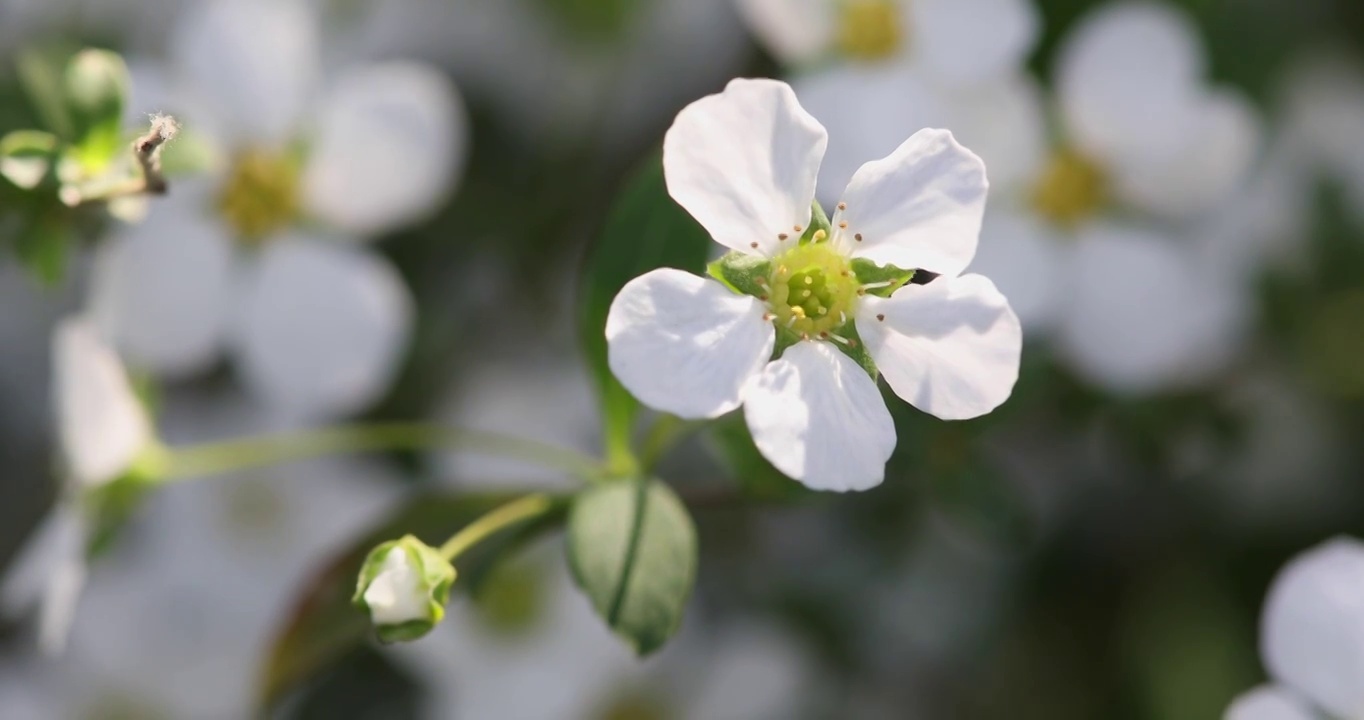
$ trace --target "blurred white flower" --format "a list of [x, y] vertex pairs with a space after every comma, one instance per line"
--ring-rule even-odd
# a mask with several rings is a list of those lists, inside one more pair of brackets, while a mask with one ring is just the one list
[[1040, 93], [1027, 78], [1012, 79], [991, 107], [950, 106], [946, 126], [961, 124], [963, 140], [978, 144], [991, 169], [993, 192], [974, 269], [992, 275], [1015, 304], [1026, 327], [1051, 331], [1065, 360], [1087, 380], [1117, 392], [1147, 392], [1201, 382], [1233, 358], [1250, 309], [1239, 256], [1204, 252], [1200, 236], [1220, 231], [1197, 223], [1214, 214], [1241, 188], [1260, 151], [1260, 125], [1248, 102], [1234, 91], [1205, 84], [1203, 54], [1195, 30], [1184, 16], [1166, 5], [1121, 2], [1095, 12], [1077, 26], [1060, 50], [1056, 83], [1063, 140], [1049, 149]]
[[[826, 130], [800, 107], [790, 87], [774, 80], [740, 80], [682, 110], [664, 139], [663, 164], [670, 194], [723, 246], [771, 263], [763, 298], [736, 294], [720, 283], [673, 269], [657, 269], [628, 282], [612, 303], [606, 326], [611, 370], [643, 403], [685, 418], [713, 418], [742, 406], [758, 449], [781, 471], [815, 489], [847, 491], [878, 485], [895, 444], [895, 429], [876, 385], [858, 361], [840, 349], [864, 346], [893, 390], [916, 407], [945, 419], [971, 418], [988, 412], [1008, 398], [1017, 377], [1021, 336], [1017, 318], [990, 281], [979, 275], [958, 276], [973, 256], [987, 187], [982, 162], [944, 131], [924, 129], [886, 158], [865, 164], [852, 179], [832, 218], [832, 237], [802, 245], [797, 241], [810, 221], [815, 179], [827, 140]], [[939, 273], [928, 285], [907, 285], [886, 299], [869, 294], [852, 269], [856, 259]], [[779, 330], [797, 339], [779, 359], [771, 360]]]
[[1364, 719], [1364, 543], [1341, 536], [1298, 555], [1279, 572], [1268, 594], [1262, 614], [1260, 647], [1262, 660], [1278, 687], [1257, 689], [1240, 698], [1228, 711], [1226, 720], [1293, 720], [1318, 717], [1304, 708], [1314, 706], [1326, 715], [1344, 720]]
[[[186, 125], [181, 143], [195, 141], [213, 149], [214, 170], [204, 182], [181, 181], [143, 226], [128, 229], [100, 248], [93, 273], [92, 310], [133, 364], [170, 377], [200, 372], [228, 350], [251, 394], [284, 417], [307, 419], [351, 413], [366, 406], [387, 387], [407, 340], [414, 308], [404, 284], [388, 262], [355, 242], [428, 215], [451, 190], [466, 155], [466, 118], [454, 85], [432, 68], [400, 61], [341, 69], [323, 82], [315, 19], [303, 3], [212, 0], [190, 7], [175, 32], [171, 57], [165, 68], [165, 102]], [[145, 87], [156, 88], [158, 78], [144, 70]]]
[[782, 63], [800, 66], [837, 58], [863, 64], [888, 62], [916, 68], [943, 87], [961, 89], [1016, 71], [1032, 48], [1040, 29], [1040, 20], [1031, 0], [739, 0], [738, 4], [751, 29]]
[[132, 389], [120, 359], [84, 318], [71, 318], [60, 323], [53, 335], [52, 355], [57, 428], [64, 482], [63, 494], [53, 512], [34, 533], [0, 589], [0, 604], [8, 613], [23, 609], [41, 595], [39, 642], [44, 651], [54, 653], [63, 649], [85, 578], [90, 516], [87, 495], [132, 472], [135, 464], [149, 452], [154, 452], [157, 444], [149, 416]]

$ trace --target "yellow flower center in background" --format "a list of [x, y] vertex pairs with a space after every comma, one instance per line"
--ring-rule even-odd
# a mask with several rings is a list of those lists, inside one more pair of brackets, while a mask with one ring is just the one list
[[901, 8], [896, 0], [844, 0], [841, 8], [837, 38], [838, 49], [846, 56], [861, 60], [875, 60], [887, 58], [897, 53], [904, 43]]
[[1100, 166], [1084, 156], [1072, 150], [1063, 148], [1053, 156], [1033, 189], [1031, 198], [1035, 208], [1043, 215], [1059, 226], [1070, 228], [1099, 211], [1109, 198], [1109, 182], [1106, 174]]
[[852, 320], [861, 285], [852, 270], [850, 260], [835, 250], [826, 241], [797, 246], [772, 259], [772, 274], [768, 278], [769, 295], [767, 301], [778, 328], [786, 328], [797, 334], [815, 338], [838, 329]]
[[296, 220], [300, 211], [300, 171], [298, 161], [288, 154], [251, 149], [239, 154], [235, 159], [217, 199], [217, 209], [241, 239], [253, 243], [257, 243]]

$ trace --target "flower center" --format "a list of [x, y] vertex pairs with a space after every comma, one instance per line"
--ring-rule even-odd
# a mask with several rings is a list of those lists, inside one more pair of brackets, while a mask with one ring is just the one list
[[1033, 189], [1031, 198], [1036, 210], [1059, 226], [1070, 227], [1094, 214], [1107, 202], [1109, 195], [1109, 180], [1103, 168], [1088, 158], [1068, 148], [1063, 148], [1053, 156]]
[[852, 269], [851, 261], [824, 241], [797, 246], [773, 258], [768, 283], [770, 292], [766, 300], [777, 326], [786, 328], [799, 336], [815, 338], [837, 331], [852, 320], [862, 286]]
[[217, 209], [242, 240], [255, 244], [294, 221], [298, 217], [300, 208], [300, 171], [296, 159], [286, 153], [275, 153], [258, 149], [249, 149], [236, 156], [217, 199]]
[[861, 60], [878, 60], [893, 56], [904, 44], [901, 9], [895, 0], [846, 0], [842, 4], [837, 37], [838, 48], [846, 56]]

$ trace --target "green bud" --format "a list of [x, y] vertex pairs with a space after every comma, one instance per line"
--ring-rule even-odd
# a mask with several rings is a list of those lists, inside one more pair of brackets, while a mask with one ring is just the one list
[[384, 642], [414, 641], [429, 632], [443, 619], [444, 611], [456, 574], [454, 567], [437, 551], [410, 534], [400, 539], [382, 543], [371, 551], [362, 565], [353, 602], [359, 608], [368, 613], [380, 640]]

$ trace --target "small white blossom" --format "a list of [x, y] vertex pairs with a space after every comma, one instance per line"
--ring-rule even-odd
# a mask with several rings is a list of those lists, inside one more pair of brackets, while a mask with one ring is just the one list
[[424, 587], [421, 573], [412, 564], [406, 549], [396, 545], [388, 551], [378, 573], [362, 596], [371, 613], [372, 622], [376, 625], [400, 624], [405, 622], [427, 618], [429, 611], [429, 594]]
[[154, 205], [146, 224], [125, 230], [100, 247], [94, 266], [90, 308], [132, 365], [168, 378], [201, 372], [229, 353], [250, 393], [285, 421], [318, 419], [357, 412], [381, 394], [397, 370], [410, 333], [414, 310], [409, 291], [392, 265], [360, 241], [426, 217], [454, 188], [466, 154], [464, 109], [454, 85], [436, 69], [415, 62], [393, 61], [340, 68], [323, 83], [319, 23], [307, 4], [293, 0], [216, 0], [184, 7], [164, 68], [133, 62], [137, 88], [150, 91], [135, 104], [173, 111], [186, 128], [181, 145], [204, 148], [213, 161], [208, 177], [179, 182], [173, 195]]
[[[1021, 333], [1016, 315], [990, 281], [980, 275], [959, 275], [973, 257], [987, 190], [984, 164], [943, 130], [920, 130], [888, 157], [863, 165], [850, 182], [831, 220], [832, 235], [803, 245], [798, 240], [809, 224], [820, 161], [828, 141], [825, 129], [800, 107], [790, 87], [778, 81], [741, 79], [681, 110], [664, 140], [663, 164], [669, 192], [722, 246], [771, 262], [762, 297], [735, 294], [721, 283], [672, 269], [655, 270], [628, 282], [612, 303], [606, 325], [610, 368], [627, 388], [647, 405], [687, 418], [712, 418], [742, 406], [757, 447], [778, 469], [815, 489], [856, 490], [878, 485], [895, 444], [895, 429], [875, 383], [850, 352], [868, 352], [894, 392], [918, 408], [945, 419], [971, 418], [988, 412], [1008, 398], [1018, 374]], [[853, 262], [864, 261], [938, 273], [927, 285], [905, 285], [888, 298], [866, 293], [879, 284], [858, 281]], [[778, 333], [799, 338], [774, 361]]]
[[1320, 716], [1308, 710], [1311, 706], [1328, 716], [1349, 720], [1364, 717], [1364, 543], [1342, 536], [1300, 554], [1280, 571], [1268, 593], [1261, 620], [1260, 652], [1265, 666], [1276, 685], [1258, 688], [1239, 698], [1227, 712], [1226, 720], [1305, 720]]

